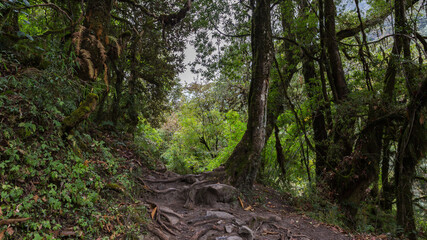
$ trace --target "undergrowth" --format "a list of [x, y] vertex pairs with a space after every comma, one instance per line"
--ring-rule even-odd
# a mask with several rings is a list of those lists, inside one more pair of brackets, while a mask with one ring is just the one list
[[96, 127], [85, 123], [68, 136], [61, 132], [61, 120], [79, 105], [76, 99], [82, 100], [82, 95], [86, 94], [80, 83], [75, 81], [71, 74], [73, 66], [71, 59], [55, 58], [52, 54], [49, 67], [42, 70], [22, 65], [19, 59], [1, 59], [2, 66], [0, 84], [0, 239], [55, 239], [66, 237], [85, 239], [114, 239], [120, 237], [135, 239], [144, 232], [144, 226], [148, 221], [146, 208], [138, 199], [143, 192], [136, 187], [136, 180], [138, 160], [136, 156], [129, 157], [129, 148], [127, 144], [118, 144], [130, 140], [120, 134], [113, 136], [96, 129]]

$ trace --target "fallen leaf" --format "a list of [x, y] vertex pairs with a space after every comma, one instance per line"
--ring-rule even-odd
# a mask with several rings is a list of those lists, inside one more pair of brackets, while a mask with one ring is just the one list
[[387, 235], [386, 234], [382, 234], [378, 236], [378, 238], [383, 239], [387, 239]]
[[243, 209], [246, 211], [248, 211], [252, 209], [252, 206], [249, 206]]
[[7, 235], [11, 235], [10, 236], [14, 234], [14, 231], [12, 227], [8, 227], [6, 230], [6, 232], [9, 234]]
[[63, 230], [65, 231], [61, 231], [60, 235], [64, 237], [71, 236], [75, 236], [76, 234], [76, 232], [75, 231]]
[[241, 198], [239, 196], [238, 199], [240, 203], [242, 208], [244, 208], [244, 204]]
[[33, 198], [35, 202], [37, 202], [39, 198], [39, 196], [38, 195], [34, 195]]
[[113, 231], [112, 230], [112, 225], [113, 224], [110, 223], [106, 224], [106, 230], [109, 232]]
[[151, 215], [151, 217], [154, 221], [154, 217], [156, 213], [157, 209], [157, 207], [156, 207], [152, 210]]

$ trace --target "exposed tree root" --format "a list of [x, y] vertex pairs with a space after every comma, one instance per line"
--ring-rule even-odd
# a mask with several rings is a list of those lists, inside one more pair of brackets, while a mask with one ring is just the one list
[[148, 224], [147, 227], [149, 231], [158, 237], [162, 240], [169, 240], [170, 238], [159, 229], [157, 229], [159, 228], [150, 224]]
[[217, 222], [219, 219], [217, 218], [213, 218], [215, 219], [210, 219], [195, 223], [195, 224], [192, 225], [194, 226], [198, 226], [205, 225], [205, 224]]
[[152, 191], [156, 193], [162, 194], [167, 193], [174, 191], [182, 191], [182, 190], [174, 188], [169, 188], [167, 189], [161, 190], [149, 189]]
[[170, 221], [166, 214], [163, 213], [162, 210], [165, 210], [165, 212], [175, 216], [181, 219], [183, 217], [173, 211], [165, 207], [163, 207], [163, 208], [157, 205], [156, 203], [147, 201], [150, 205], [154, 206], [153, 209], [156, 209], [155, 215], [153, 216], [153, 220], [157, 220], [156, 221], [161, 227], [163, 229], [167, 232], [175, 236], [178, 234], [172, 230], [170, 229], [173, 229], [177, 231], [179, 231], [179, 229], [172, 225], [168, 223], [166, 223], [162, 221], [162, 217]]
[[177, 218], [181, 219], [184, 217], [182, 216], [181, 215], [166, 207], [160, 207], [162, 211], [166, 213], [177, 217]]
[[169, 183], [181, 181], [189, 183], [194, 183], [197, 181], [197, 177], [200, 177], [200, 175], [188, 174], [190, 175], [185, 175], [169, 179], [149, 179], [144, 179], [144, 181], [154, 183]]
[[[157, 217], [157, 222], [159, 223], [161, 227], [169, 233], [175, 236], [178, 234], [176, 233], [169, 228], [171, 227], [166, 226], [166, 224], [162, 221], [160, 216]], [[174, 227], [178, 232], [179, 230]]]
[[207, 233], [212, 229], [213, 225], [209, 225], [209, 226], [196, 233], [191, 239], [192, 240], [197, 240]]

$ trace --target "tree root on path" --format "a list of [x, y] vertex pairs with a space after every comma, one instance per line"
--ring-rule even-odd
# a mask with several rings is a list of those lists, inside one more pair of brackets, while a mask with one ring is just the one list
[[194, 183], [198, 181], [197, 178], [201, 176], [202, 175], [187, 174], [189, 175], [185, 175], [169, 179], [164, 179], [160, 180], [156, 179], [144, 179], [144, 181], [154, 183], [170, 183], [174, 182], [181, 181], [189, 183]]
[[195, 223], [195, 224], [192, 225], [196, 227], [199, 226], [204, 225], [209, 223], [213, 223], [218, 221], [221, 219], [215, 218], [214, 219], [210, 219]]
[[215, 225], [209, 225], [209, 226], [197, 232], [191, 239], [192, 240], [197, 240], [210, 231], [214, 226]]
[[157, 229], [159, 228], [150, 224], [148, 224], [147, 227], [148, 231], [149, 231], [158, 237], [162, 240], [169, 240], [170, 238], [159, 229]]
[[[161, 228], [165, 230], [167, 232], [175, 236], [178, 234], [172, 230], [170, 229], [174, 229], [175, 231], [179, 231], [179, 229], [172, 225], [171, 225], [172, 223], [168, 217], [167, 215], [162, 212], [163, 211], [166, 213], [168, 213], [177, 217], [180, 219], [184, 218], [183, 217], [177, 213], [172, 210], [165, 207], [163, 207], [163, 208], [157, 205], [156, 203], [147, 201], [150, 205], [154, 206], [153, 208], [153, 212], [155, 208], [156, 210], [154, 211], [156, 211], [154, 215], [152, 215], [154, 221], [155, 219], [158, 224], [159, 224]], [[162, 217], [169, 221], [171, 224], [167, 223], [162, 221]]]

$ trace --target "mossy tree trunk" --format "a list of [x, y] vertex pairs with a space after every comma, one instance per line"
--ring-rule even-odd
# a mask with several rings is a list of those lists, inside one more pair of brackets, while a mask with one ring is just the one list
[[[315, 152], [316, 158], [315, 168], [316, 174], [316, 179], [319, 179], [326, 167], [327, 145], [326, 146], [327, 134], [324, 111], [326, 106], [322, 93], [321, 81], [317, 77], [314, 59], [310, 57], [315, 55], [313, 40], [317, 31], [315, 26], [311, 26], [308, 32], [313, 34], [308, 34], [300, 33], [298, 41], [303, 43], [306, 47], [306, 51], [303, 51], [301, 55], [302, 63], [302, 69], [305, 85], [305, 90], [309, 99], [311, 99], [312, 104], [311, 109], [313, 122], [312, 123]], [[301, 9], [299, 15], [304, 21], [308, 21], [310, 10], [308, 2], [305, 0], [299, 1], [299, 6]]]
[[229, 158], [226, 163], [226, 168], [232, 184], [243, 190], [251, 190], [259, 169], [261, 153], [265, 145], [266, 112], [268, 91], [272, 58], [272, 38], [270, 8], [270, 0], [257, 0], [252, 19], [252, 30], [251, 34], [253, 61], [252, 70], [252, 77], [250, 86], [247, 130]]
[[[411, 58], [411, 51], [410, 40], [408, 30], [410, 28], [406, 20], [406, 5], [404, 0], [397, 0], [395, 3], [395, 26], [396, 32], [400, 35], [404, 58], [402, 64], [404, 72], [406, 87], [410, 97], [410, 102], [407, 108], [407, 120], [403, 126], [402, 130], [402, 134], [399, 140], [399, 146], [397, 155], [395, 168], [396, 188], [396, 204], [397, 212], [396, 214], [398, 230], [402, 230], [408, 239], [413, 240], [417, 239], [416, 228], [412, 200], [413, 196], [412, 191], [413, 181], [417, 164], [425, 155], [427, 147], [427, 130], [424, 124], [424, 117], [421, 111], [426, 108], [427, 102], [427, 79], [424, 73], [419, 72]], [[417, 88], [416, 80], [419, 75], [423, 78], [419, 88]]]
[[97, 94], [90, 93], [77, 109], [73, 111], [70, 115], [65, 118], [62, 123], [62, 129], [64, 133], [68, 133], [80, 123], [84, 120], [88, 118], [90, 115], [95, 109], [97, 104], [98, 98]]
[[[283, 44], [277, 51], [283, 53], [285, 57], [285, 64], [281, 68], [277, 63], [276, 70], [272, 74], [270, 86], [268, 94], [266, 131], [265, 145], [277, 127], [277, 118], [285, 111], [285, 99], [283, 97], [289, 86], [292, 78], [298, 70], [297, 66], [299, 61], [298, 54], [299, 56], [300, 49], [296, 46], [285, 40]], [[291, 25], [294, 20], [294, 7], [292, 2], [282, 2], [280, 6], [281, 12], [281, 20], [283, 32], [283, 37], [296, 41], [295, 34], [292, 30]], [[280, 166], [284, 158], [284, 154], [278, 149], [277, 136], [276, 137], [276, 147], [277, 159], [276, 159]], [[265, 168], [267, 159], [262, 156], [261, 164], [261, 168], [258, 174], [258, 179], [263, 179], [264, 169]]]
[[[104, 72], [104, 81], [107, 82], [107, 66], [106, 45], [108, 45], [108, 39], [107, 34], [110, 21], [110, 13], [112, 9], [112, 1], [96, 0], [91, 0], [86, 3], [88, 11], [86, 14], [84, 24], [77, 32], [73, 34], [73, 40], [75, 44], [77, 58], [76, 60], [79, 66], [76, 70], [78, 77], [84, 82], [89, 82], [95, 80], [97, 77], [99, 72]], [[64, 119], [63, 124], [63, 129], [68, 132], [83, 120], [88, 118], [91, 113], [95, 110], [97, 103], [99, 97], [95, 94], [89, 94], [83, 102], [71, 115]]]
[[395, 168], [396, 188], [396, 195], [397, 199], [396, 203], [397, 211], [396, 217], [398, 230], [402, 230], [409, 239], [412, 240], [416, 239], [416, 227], [413, 209], [412, 195], [412, 185], [415, 174], [416, 167], [419, 162], [425, 155], [427, 148], [427, 128], [423, 120], [422, 110], [426, 108], [427, 102], [427, 79], [425, 76], [420, 88], [413, 96], [413, 97], [408, 107], [408, 118], [404, 126], [402, 135], [399, 142], [399, 146]]

